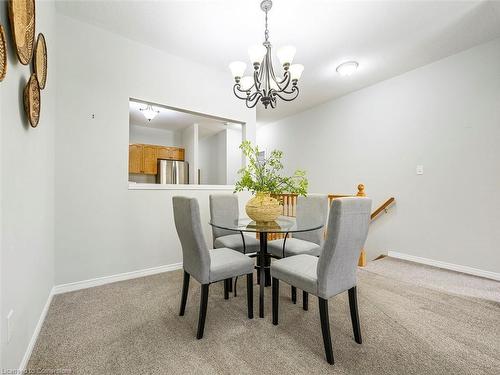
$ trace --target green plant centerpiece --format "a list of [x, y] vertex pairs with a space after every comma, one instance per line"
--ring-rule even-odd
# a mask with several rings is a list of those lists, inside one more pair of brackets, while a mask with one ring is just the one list
[[273, 222], [282, 212], [281, 202], [272, 196], [287, 193], [297, 194], [304, 196], [307, 194], [308, 182], [305, 171], [301, 170], [296, 170], [292, 176], [283, 176], [281, 173], [284, 167], [281, 160], [283, 157], [283, 152], [278, 150], [273, 150], [266, 158], [256, 145], [254, 147], [249, 141], [245, 141], [239, 146], [248, 161], [246, 166], [238, 171], [240, 178], [235, 185], [235, 192], [240, 192], [246, 189], [255, 195], [247, 203], [245, 208], [248, 216], [253, 220], [257, 222]]

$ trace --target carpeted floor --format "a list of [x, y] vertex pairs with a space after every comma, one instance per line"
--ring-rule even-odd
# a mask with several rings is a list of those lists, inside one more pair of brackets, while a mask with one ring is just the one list
[[[266, 291], [266, 318], [247, 320], [244, 281], [238, 284], [238, 297], [224, 300], [221, 283], [211, 286], [205, 335], [202, 340], [195, 340], [199, 299], [199, 285], [192, 281], [185, 317], [178, 317], [179, 297], [183, 272], [178, 271], [127, 281], [55, 296], [29, 363], [28, 370], [43, 369], [68, 369], [73, 374], [250, 374], [258, 373], [279, 374], [477, 374], [498, 374], [500, 367], [500, 302], [452, 294], [424, 287], [385, 275], [378, 269], [376, 274], [368, 269], [359, 271], [358, 291], [363, 344], [356, 344], [353, 338], [346, 293], [330, 300], [330, 316], [335, 364], [331, 367], [325, 362], [316, 297], [310, 296], [309, 311], [302, 311], [300, 293], [297, 306], [290, 303], [289, 288], [282, 286], [280, 305], [280, 326], [271, 325], [270, 287]], [[254, 302], [257, 309], [257, 289]]]
[[476, 277], [458, 272], [447, 270], [390, 257], [386, 257], [377, 261], [368, 262], [365, 270], [385, 276], [410, 283], [427, 288], [438, 290], [448, 293], [490, 300], [500, 302], [500, 282], [480, 277]]

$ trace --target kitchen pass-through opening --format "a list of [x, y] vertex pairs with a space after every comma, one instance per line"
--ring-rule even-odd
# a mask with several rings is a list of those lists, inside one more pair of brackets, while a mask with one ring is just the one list
[[201, 185], [234, 185], [243, 161], [242, 153], [239, 147], [244, 138], [244, 123], [237, 121], [199, 113], [184, 109], [180, 109], [136, 99], [129, 99], [129, 183], [176, 185], [180, 184]]

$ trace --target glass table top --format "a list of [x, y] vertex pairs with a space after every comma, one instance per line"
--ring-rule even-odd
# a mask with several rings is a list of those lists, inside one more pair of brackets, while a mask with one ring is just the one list
[[302, 223], [298, 224], [295, 219], [296, 218], [281, 216], [272, 222], [256, 222], [248, 218], [241, 218], [237, 220], [222, 220], [209, 222], [210, 225], [222, 229], [244, 232], [275, 233], [290, 233], [305, 232], [319, 229], [323, 227], [325, 223], [317, 222]]

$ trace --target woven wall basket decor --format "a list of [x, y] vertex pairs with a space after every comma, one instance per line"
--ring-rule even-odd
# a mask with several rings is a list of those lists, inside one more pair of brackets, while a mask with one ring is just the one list
[[35, 31], [35, 0], [9, 0], [9, 16], [16, 52], [21, 63], [27, 66], [30, 62], [33, 54]]
[[1, 81], [5, 78], [7, 67], [7, 57], [6, 42], [4, 30], [1, 24], [0, 26], [0, 81]]
[[45, 38], [43, 34], [39, 32], [37, 39], [35, 50], [34, 59], [34, 69], [41, 91], [45, 88], [47, 77], [47, 50]]
[[35, 73], [33, 73], [25, 87], [23, 95], [24, 101], [24, 106], [25, 112], [31, 126], [35, 128], [38, 124], [40, 115], [41, 103], [40, 86], [39, 88], [38, 80]]

